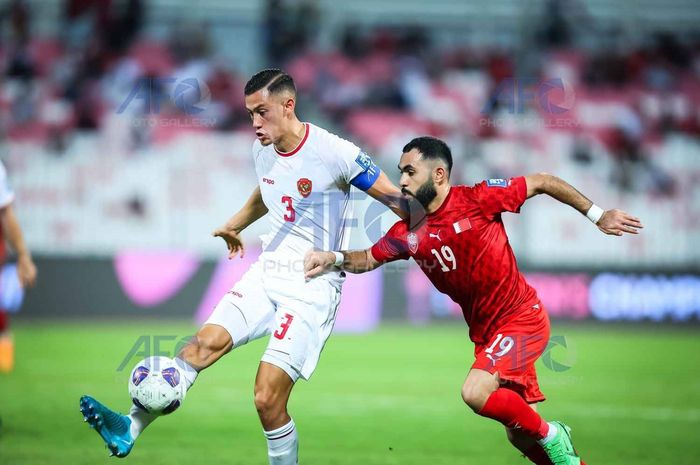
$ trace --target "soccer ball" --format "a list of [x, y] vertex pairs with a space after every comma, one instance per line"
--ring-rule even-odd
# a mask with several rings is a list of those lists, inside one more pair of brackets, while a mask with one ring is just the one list
[[159, 356], [151, 356], [138, 363], [132, 371], [129, 381], [129, 393], [134, 405], [152, 414], [165, 415], [173, 412], [180, 406], [185, 397], [186, 392], [184, 380], [180, 370], [172, 359]]

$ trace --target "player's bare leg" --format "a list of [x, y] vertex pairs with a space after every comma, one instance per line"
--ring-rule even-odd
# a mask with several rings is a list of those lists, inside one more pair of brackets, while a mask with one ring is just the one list
[[273, 465], [296, 465], [298, 461], [298, 437], [294, 422], [287, 412], [287, 405], [294, 383], [288, 374], [279, 367], [263, 361], [259, 366], [255, 381], [254, 400], [257, 411], [267, 439], [269, 463]]
[[465, 403], [476, 413], [480, 412], [493, 392], [500, 388], [500, 382], [497, 373], [493, 374], [483, 370], [476, 369], [472, 369], [468, 374], [462, 388], [462, 397]]
[[233, 343], [230, 335], [226, 329], [221, 326], [210, 324], [203, 325], [192, 339], [181, 351], [178, 357], [186, 362], [198, 372], [210, 366], [231, 350]]
[[477, 414], [500, 422], [508, 429], [516, 430], [540, 444], [549, 459], [555, 465], [580, 465], [580, 459], [575, 452], [571, 443], [568, 427], [558, 422], [547, 423], [519, 394], [512, 390], [502, 387], [497, 373], [492, 374], [484, 370], [471, 369], [462, 388], [462, 397], [466, 404]]

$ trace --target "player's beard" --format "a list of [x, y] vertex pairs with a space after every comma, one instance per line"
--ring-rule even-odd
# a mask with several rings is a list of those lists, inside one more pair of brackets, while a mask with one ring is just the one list
[[426, 182], [419, 187], [414, 196], [422, 206], [426, 209], [433, 200], [437, 196], [437, 192], [432, 178], [429, 178]]

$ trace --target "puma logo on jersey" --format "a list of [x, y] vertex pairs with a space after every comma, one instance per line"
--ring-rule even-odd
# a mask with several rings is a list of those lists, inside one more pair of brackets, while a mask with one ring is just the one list
[[432, 238], [436, 238], [441, 241], [442, 241], [439, 235], [440, 234], [440, 230], [438, 230], [437, 234], [429, 233], [429, 237]]
[[240, 298], [243, 298], [243, 294], [239, 292], [234, 290], [229, 290], [228, 293]]
[[274, 185], [274, 183], [275, 183], [273, 179], [271, 179], [263, 177], [263, 182], [270, 185]]

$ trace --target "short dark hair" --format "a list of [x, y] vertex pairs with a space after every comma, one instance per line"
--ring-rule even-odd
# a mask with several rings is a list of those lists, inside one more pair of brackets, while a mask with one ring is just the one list
[[284, 90], [287, 90], [296, 95], [296, 89], [293, 78], [280, 69], [273, 68], [260, 71], [253, 75], [247, 83], [244, 90], [244, 94], [248, 96], [266, 87], [271, 94], [279, 93]]
[[413, 149], [417, 149], [422, 155], [424, 159], [429, 159], [433, 160], [438, 159], [444, 161], [448, 169], [448, 178], [452, 169], [453, 163], [451, 151], [448, 145], [443, 141], [437, 138], [428, 136], [423, 136], [412, 139], [403, 149], [403, 154]]

